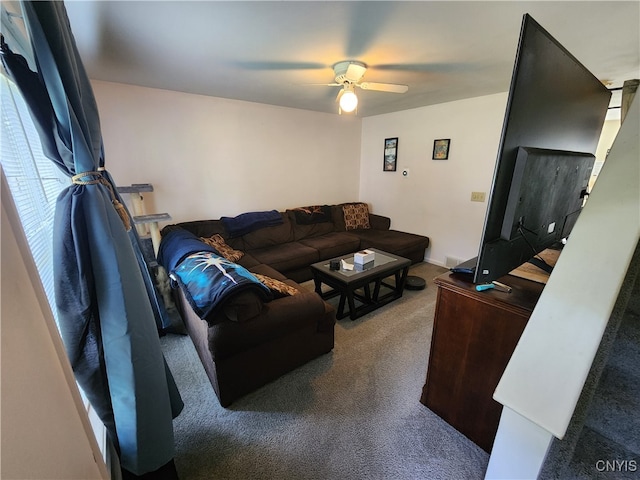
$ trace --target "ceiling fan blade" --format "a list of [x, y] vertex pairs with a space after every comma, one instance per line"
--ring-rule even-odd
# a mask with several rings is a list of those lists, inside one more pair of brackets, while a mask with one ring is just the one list
[[306, 86], [338, 86], [342, 87], [343, 85], [344, 84], [336, 83], [304, 83], [306, 84], [301, 84], [299, 85]]
[[235, 61], [230, 64], [236, 67], [247, 70], [309, 70], [327, 68], [327, 65], [321, 63], [311, 62], [281, 62], [273, 61], [275, 62], [265, 61]]
[[364, 90], [369, 90], [386, 92], [397, 93], [404, 93], [408, 91], [408, 85], [391, 84], [383, 83], [363, 82], [357, 85]]
[[417, 72], [428, 73], [451, 73], [469, 71], [474, 69], [474, 65], [467, 63], [414, 63], [412, 64], [388, 64], [370, 65], [371, 70], [391, 71]]
[[360, 64], [356, 63], [350, 63], [345, 74], [345, 78], [351, 82], [355, 83], [359, 81], [363, 76], [366, 71], [366, 67]]
[[360, 58], [366, 55], [375, 44], [380, 41], [380, 36], [390, 22], [397, 7], [391, 2], [368, 2], [353, 2], [345, 3], [345, 20], [348, 20], [348, 27], [345, 32], [347, 37], [344, 54], [348, 58]]

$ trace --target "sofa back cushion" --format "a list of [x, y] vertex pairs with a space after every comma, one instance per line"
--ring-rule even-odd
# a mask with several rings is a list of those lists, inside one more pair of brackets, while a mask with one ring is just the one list
[[300, 225], [294, 224], [294, 235], [296, 241], [302, 240], [307, 238], [320, 236], [335, 231], [335, 227], [332, 221], [329, 223], [324, 223], [309, 225]]
[[315, 205], [313, 206], [298, 207], [290, 210], [289, 211], [293, 213], [293, 219], [296, 224], [306, 225], [332, 222], [332, 215], [331, 206], [327, 205]]
[[280, 212], [283, 222], [279, 225], [261, 228], [252, 232], [246, 234], [242, 236], [242, 239], [246, 250], [256, 249], [274, 245], [277, 245], [294, 241], [294, 237], [292, 225], [288, 215], [286, 212]]
[[169, 225], [163, 228], [162, 235], [169, 231], [181, 228], [190, 232], [198, 237], [209, 237], [215, 234], [222, 234], [226, 232], [220, 220], [199, 220], [197, 221], [192, 221], [179, 223], [175, 225]]
[[171, 230], [177, 228], [182, 228], [192, 233], [197, 237], [208, 238], [218, 234], [222, 236], [228, 245], [237, 250], [244, 251], [245, 249], [244, 243], [242, 237], [234, 238], [230, 238], [221, 220], [217, 219], [218, 220], [203, 220], [184, 222], [174, 225], [170, 225], [163, 228], [162, 235]]
[[324, 215], [309, 216], [308, 220], [305, 219], [305, 215], [298, 209], [286, 210], [292, 226], [295, 242], [306, 238], [320, 236], [335, 231], [335, 227], [333, 221], [333, 207], [325, 206]]

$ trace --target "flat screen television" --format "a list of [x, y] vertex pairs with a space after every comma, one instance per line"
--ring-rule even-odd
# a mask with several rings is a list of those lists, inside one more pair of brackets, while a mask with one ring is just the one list
[[582, 206], [597, 146], [611, 96], [610, 91], [571, 54], [529, 15], [524, 14], [498, 152], [478, 256], [460, 266], [459, 270], [473, 274], [473, 283], [487, 283], [500, 278], [534, 257], [543, 250], [568, 236]]

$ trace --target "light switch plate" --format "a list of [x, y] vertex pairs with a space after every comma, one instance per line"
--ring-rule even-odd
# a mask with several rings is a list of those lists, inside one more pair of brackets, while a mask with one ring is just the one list
[[474, 202], [484, 202], [486, 198], [486, 192], [472, 192], [471, 195], [471, 201]]

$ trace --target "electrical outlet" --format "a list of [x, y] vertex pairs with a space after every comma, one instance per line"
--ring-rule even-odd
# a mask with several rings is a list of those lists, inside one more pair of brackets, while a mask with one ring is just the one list
[[486, 192], [472, 192], [471, 195], [471, 201], [474, 202], [484, 202], [486, 197]]

